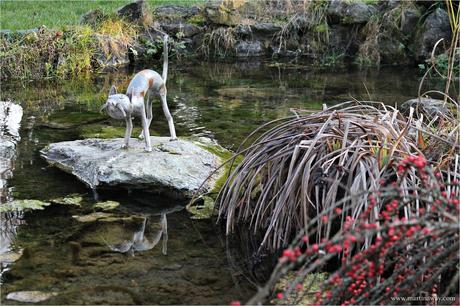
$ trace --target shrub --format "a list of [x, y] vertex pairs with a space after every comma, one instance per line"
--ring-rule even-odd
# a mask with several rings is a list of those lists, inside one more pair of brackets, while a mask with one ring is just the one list
[[[404, 297], [420, 298], [419, 302], [430, 302], [432, 297], [451, 297], [451, 300], [439, 300], [443, 302], [454, 302], [453, 297], [458, 296], [459, 266], [458, 268], [460, 193], [458, 154], [450, 169], [441, 172], [427, 162], [422, 155], [409, 155], [393, 166], [394, 173], [383, 178], [377, 187], [363, 193], [367, 198], [362, 209], [357, 212], [345, 204], [351, 199], [343, 199], [320, 214], [300, 233], [290, 247], [283, 252], [269, 282], [248, 304], [255, 304], [267, 296], [275, 282], [289, 271], [295, 270], [296, 278], [283, 291], [278, 293], [278, 303], [302, 303], [302, 297], [315, 284], [305, 281], [307, 276], [327, 270], [329, 276], [320, 282], [320, 290], [316, 293], [313, 304], [341, 305], [360, 304], [370, 305], [383, 304], [408, 304]], [[329, 228], [318, 242], [315, 237], [324, 227]]]

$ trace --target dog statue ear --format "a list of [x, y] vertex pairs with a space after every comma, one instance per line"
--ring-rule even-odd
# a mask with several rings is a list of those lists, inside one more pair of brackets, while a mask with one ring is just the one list
[[112, 87], [111, 87], [109, 92], [109, 96], [116, 94], [117, 94], [117, 90], [115, 86], [116, 85], [112, 85]]

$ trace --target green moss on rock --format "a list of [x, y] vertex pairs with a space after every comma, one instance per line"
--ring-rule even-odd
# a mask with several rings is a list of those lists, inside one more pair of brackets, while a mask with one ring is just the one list
[[[217, 195], [225, 183], [230, 173], [232, 162], [230, 159], [234, 156], [234, 153], [207, 139], [198, 138], [200, 139], [190, 139], [196, 144], [205, 150], [217, 156], [222, 166], [219, 171], [215, 174], [215, 178], [211, 189], [207, 194], [202, 196], [195, 201], [188, 204], [186, 208], [192, 215], [191, 219], [204, 219], [211, 218], [215, 211], [214, 208]], [[243, 156], [236, 156], [233, 162], [233, 170], [241, 161]]]

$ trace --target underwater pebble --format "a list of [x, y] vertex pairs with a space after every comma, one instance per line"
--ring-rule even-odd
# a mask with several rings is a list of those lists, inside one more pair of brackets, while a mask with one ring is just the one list
[[17, 251], [16, 252], [12, 251], [7, 252], [2, 254], [0, 254], [0, 263], [5, 264], [3, 263], [9, 264], [7, 263], [12, 263], [16, 261], [21, 257], [23, 253], [23, 249], [21, 249]]
[[119, 202], [113, 201], [106, 201], [104, 202], [99, 202], [94, 205], [95, 210], [96, 209], [100, 209], [104, 211], [107, 211], [112, 210], [119, 206], [120, 205]]
[[16, 200], [9, 202], [0, 205], [0, 212], [18, 211], [29, 210], [43, 210], [44, 208], [45, 207], [50, 205], [50, 203], [37, 200], [28, 199], [25, 199], [21, 200]]
[[83, 199], [82, 196], [78, 195], [69, 195], [63, 198], [59, 198], [51, 200], [51, 202], [63, 205], [72, 205], [81, 206], [81, 203]]
[[16, 292], [13, 292], [9, 293], [6, 297], [6, 299], [22, 302], [34, 303], [41, 302], [47, 300], [52, 297], [57, 295], [57, 293], [53, 293], [53, 292], [50, 293], [38, 291], [20, 291]]
[[86, 215], [77, 215], [71, 216], [75, 219], [80, 222], [92, 222], [96, 221], [100, 219], [112, 217], [114, 215], [102, 212], [96, 212]]

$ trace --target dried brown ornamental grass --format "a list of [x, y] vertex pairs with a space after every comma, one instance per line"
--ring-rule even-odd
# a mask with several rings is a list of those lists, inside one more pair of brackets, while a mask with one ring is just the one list
[[[381, 179], [395, 172], [392, 162], [408, 155], [423, 155], [423, 149], [431, 136], [426, 137], [424, 147], [417, 142], [418, 129], [425, 134], [423, 122], [414, 123], [411, 114], [408, 118], [401, 115], [395, 108], [379, 103], [359, 103], [347, 102], [313, 114], [300, 110], [295, 112], [295, 116], [275, 121], [276, 125], [260, 136], [247, 148], [236, 153], [243, 155], [243, 159], [231, 173], [220, 192], [216, 201], [220, 220], [225, 219], [227, 233], [232, 232], [239, 223], [246, 223], [253, 233], [264, 233], [260, 248], [278, 249], [287, 245], [299, 230], [308, 230], [308, 224], [312, 218], [331, 207], [339, 200], [346, 198], [342, 206], [350, 208], [353, 216], [366, 209], [366, 195], [354, 196], [363, 191], [376, 189]], [[331, 229], [318, 223], [317, 239], [328, 235]], [[409, 188], [417, 180], [409, 178], [405, 183]], [[447, 143], [448, 148], [458, 148], [458, 144]], [[437, 165], [439, 161], [432, 161]]]

